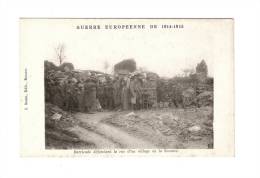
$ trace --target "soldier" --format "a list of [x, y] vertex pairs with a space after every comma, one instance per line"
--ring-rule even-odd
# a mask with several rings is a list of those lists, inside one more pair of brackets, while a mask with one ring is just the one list
[[140, 109], [142, 104], [142, 83], [140, 78], [137, 77], [141, 77], [137, 75], [137, 76], [132, 77], [132, 79], [130, 83], [130, 87], [128, 88], [130, 88], [131, 102], [131, 109]]
[[64, 108], [65, 110], [64, 106], [65, 106], [63, 91], [61, 84], [57, 81], [55, 81], [55, 83], [52, 88], [51, 91], [52, 89], [53, 96], [53, 100], [52, 98], [53, 104], [54, 104], [60, 107], [60, 108]]
[[136, 109], [141, 109], [142, 103], [142, 81], [141, 77], [143, 76], [139, 75], [135, 78], [135, 85], [136, 101]]
[[105, 105], [106, 109], [113, 109], [114, 105], [113, 98], [113, 87], [111, 79], [107, 77], [106, 84], [104, 88], [104, 95]]
[[65, 85], [65, 106], [66, 110], [71, 112], [74, 109], [75, 105], [75, 99], [74, 95], [75, 93], [74, 89], [75, 91], [74, 81], [71, 79], [69, 79]]
[[119, 78], [115, 78], [113, 82], [113, 87], [112, 85], [113, 89], [113, 99], [114, 107], [116, 108], [120, 108], [121, 98], [121, 91], [120, 93], [121, 89], [120, 91], [121, 82]]
[[78, 107], [78, 111], [83, 112], [84, 112], [84, 85], [82, 81], [80, 80], [77, 84], [77, 99]]
[[96, 83], [94, 79], [90, 78], [91, 79], [87, 79], [84, 86], [84, 106], [85, 106], [84, 108], [86, 112], [90, 112], [94, 110], [96, 102]]
[[131, 109], [134, 110], [136, 105], [136, 97], [137, 93], [136, 95], [135, 84], [135, 77], [134, 75], [131, 79], [129, 89], [130, 93], [129, 91], [130, 95], [130, 99], [131, 97], [130, 101], [131, 105]]
[[129, 108], [129, 81], [126, 80], [129, 80], [125, 77], [122, 81], [121, 83], [122, 87], [121, 94], [121, 105], [123, 110], [128, 110]]
[[108, 109], [109, 108], [108, 104], [109, 105], [108, 90], [108, 84], [107, 81], [104, 85], [104, 92], [103, 99], [104, 109]]

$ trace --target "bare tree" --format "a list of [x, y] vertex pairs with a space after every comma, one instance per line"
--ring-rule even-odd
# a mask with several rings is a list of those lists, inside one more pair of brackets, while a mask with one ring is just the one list
[[65, 52], [65, 45], [63, 43], [59, 44], [55, 49], [55, 52], [56, 56], [59, 61], [59, 65], [61, 65], [64, 61], [65, 57], [66, 59]]

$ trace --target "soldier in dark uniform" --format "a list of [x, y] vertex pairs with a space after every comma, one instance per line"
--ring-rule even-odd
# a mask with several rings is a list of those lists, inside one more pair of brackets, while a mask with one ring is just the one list
[[53, 97], [52, 101], [53, 101], [52, 103], [60, 107], [61, 108], [66, 109], [64, 108], [65, 106], [65, 101], [63, 95], [64, 97], [63, 92], [64, 94], [63, 89], [61, 85], [58, 81], [55, 81], [55, 83], [51, 89], [52, 91]]
[[77, 110], [81, 112], [84, 112], [84, 85], [82, 81], [80, 79], [77, 84], [75, 85], [77, 85], [76, 89], [77, 95]]
[[103, 107], [104, 109], [108, 109], [108, 101], [109, 103], [108, 99], [109, 101], [108, 96], [108, 89], [107, 82], [104, 86], [104, 90], [103, 101]]
[[[114, 91], [113, 90], [111, 91], [110, 92], [112, 85], [111, 80], [110, 78], [106, 76], [106, 82], [104, 84], [104, 94], [102, 100], [103, 98], [103, 108], [106, 109], [111, 109], [111, 100], [113, 100], [113, 98], [112, 98], [110, 93]], [[113, 96], [113, 93], [112, 94]]]
[[67, 111], [72, 111], [74, 108], [76, 101], [75, 103], [75, 99], [74, 94], [76, 93], [74, 83], [70, 78], [65, 85], [65, 107]]
[[121, 106], [123, 110], [128, 110], [129, 108], [130, 101], [129, 98], [130, 100], [129, 95], [129, 85], [131, 84], [128, 84], [128, 78], [126, 77], [122, 80], [121, 85], [122, 85], [121, 94]]
[[90, 112], [94, 110], [95, 109], [96, 101], [96, 81], [94, 79], [90, 78], [86, 80], [84, 87], [84, 106], [85, 106], [84, 108], [86, 112]]
[[135, 78], [135, 85], [136, 101], [136, 109], [141, 109], [142, 105], [142, 82], [141, 77], [143, 76], [139, 75]]
[[114, 108], [118, 109], [119, 108], [121, 107], [121, 92], [120, 85], [121, 87], [121, 82], [119, 78], [115, 78], [112, 85], [113, 89], [113, 98]]
[[105, 97], [106, 109], [113, 109], [114, 107], [113, 92], [113, 85], [111, 79], [108, 79], [105, 87]]

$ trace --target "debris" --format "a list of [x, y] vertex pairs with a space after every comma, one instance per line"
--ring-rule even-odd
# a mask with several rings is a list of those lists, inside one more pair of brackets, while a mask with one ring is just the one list
[[173, 115], [173, 120], [178, 121], [179, 119], [179, 117], [175, 115], [174, 117]]
[[191, 135], [189, 139], [192, 141], [197, 141], [202, 140], [202, 137], [200, 136]]
[[169, 114], [168, 113], [161, 115], [162, 120], [163, 119], [167, 119], [172, 120], [173, 119], [172, 114]]
[[166, 119], [178, 121], [179, 119], [180, 118], [176, 115], [171, 114], [173, 113], [167, 113], [165, 114], [164, 114], [160, 116], [162, 119]]
[[204, 124], [204, 125], [208, 127], [213, 127], [213, 123], [212, 120], [208, 120], [202, 123]]
[[56, 113], [52, 115], [51, 119], [54, 120], [60, 120], [62, 116], [61, 114]]
[[196, 97], [197, 99], [198, 106], [212, 106], [213, 104], [213, 92], [211, 91], [205, 91], [201, 93]]
[[201, 130], [201, 127], [197, 125], [196, 125], [194, 126], [193, 126], [187, 129], [191, 132], [197, 132]]
[[137, 115], [133, 112], [131, 112], [125, 115], [127, 117], [136, 117]]

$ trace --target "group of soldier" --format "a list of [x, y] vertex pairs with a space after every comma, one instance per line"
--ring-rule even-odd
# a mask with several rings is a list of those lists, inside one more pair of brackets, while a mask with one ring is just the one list
[[136, 76], [120, 77], [103, 76], [104, 80], [100, 80], [96, 75], [90, 75], [86, 78], [82, 78], [78, 76], [78, 74], [71, 71], [67, 72], [53, 71], [48, 71], [45, 75], [45, 98], [47, 102], [50, 102], [58, 106], [67, 111], [91, 112], [103, 109], [112, 110], [119, 110], [140, 109], [142, 106], [142, 79], [137, 74]]
[[89, 79], [83, 80], [77, 77], [76, 74], [71, 72], [49, 71], [45, 77], [45, 98], [47, 102], [50, 102], [60, 107], [65, 110], [70, 111], [74, 111], [89, 112], [94, 109], [94, 105], [96, 104], [96, 85], [97, 81], [92, 77], [87, 78]]
[[110, 109], [108, 110], [114, 109], [118, 110], [141, 109], [142, 101], [142, 87], [143, 81], [140, 75], [133, 75], [135, 76], [116, 77], [113, 79], [107, 77], [105, 83], [98, 83], [97, 88], [97, 98], [100, 103], [102, 108], [105, 109]]

